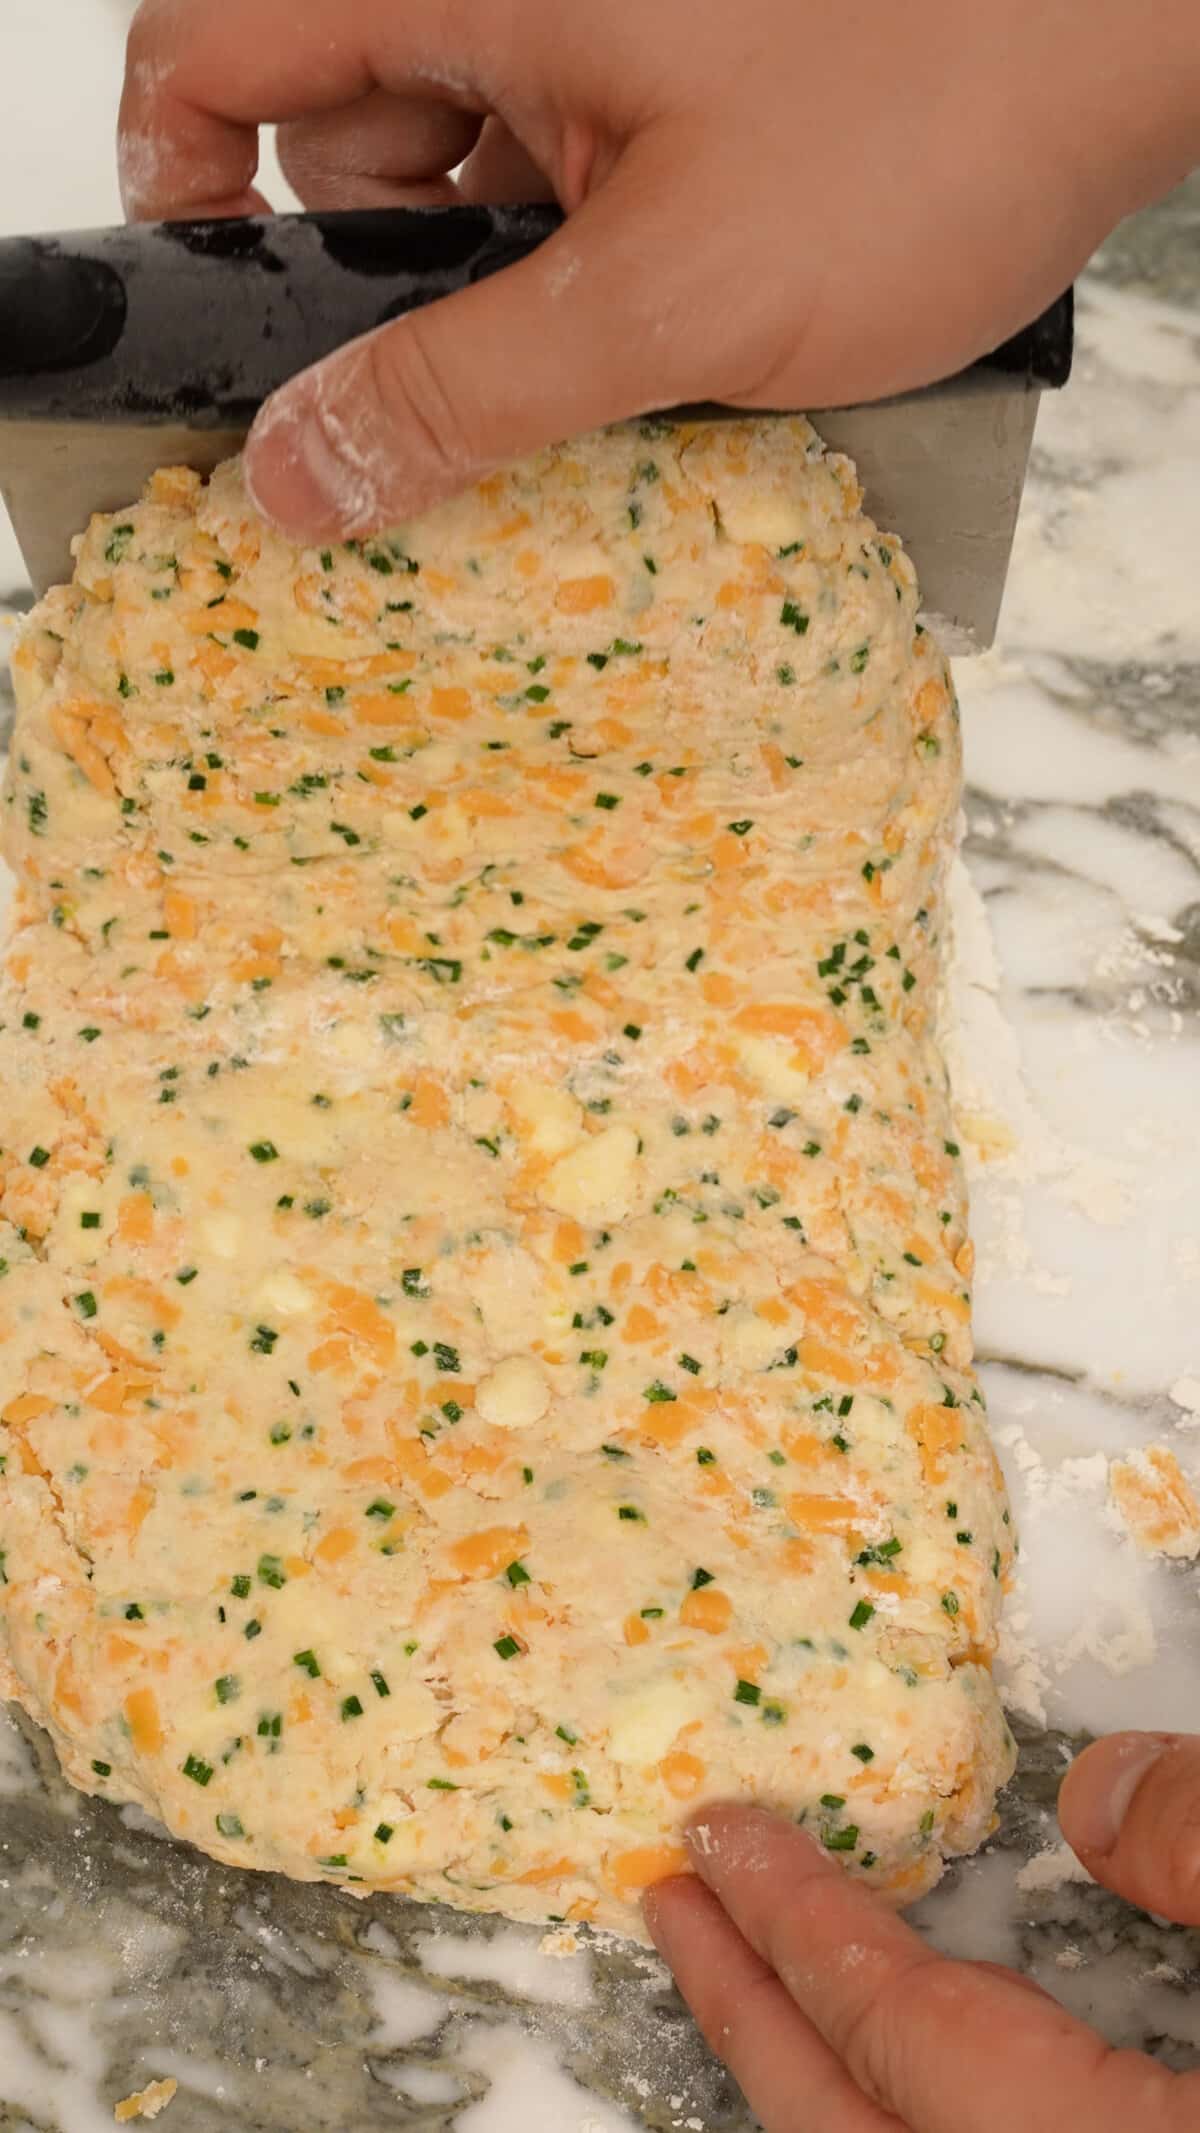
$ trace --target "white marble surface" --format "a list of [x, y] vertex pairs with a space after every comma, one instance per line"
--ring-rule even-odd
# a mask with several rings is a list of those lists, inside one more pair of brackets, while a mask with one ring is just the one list
[[[1072, 388], [1045, 408], [998, 650], [959, 669], [967, 748], [967, 862], [959, 881], [949, 1038], [973, 1183], [979, 1266], [977, 1325], [994, 1430], [1018, 1506], [1025, 1553], [1005, 1651], [1008, 1695], [1030, 1732], [1023, 1777], [999, 1841], [929, 1900], [928, 1927], [945, 1946], [1019, 1964], [1120, 2041], [1149, 2041], [1171, 2059], [1200, 2055], [1200, 1938], [1155, 1928], [1071, 1876], [1046, 1810], [1074, 1734], [1126, 1724], [1200, 1727], [1200, 1578], [1195, 1567], [1140, 1557], [1107, 1508], [1107, 1461], [1135, 1446], [1168, 1442], [1200, 1488], [1200, 302], [1173, 250], [1192, 197], [1115, 242], [1081, 291], [1080, 360]], [[0, 2128], [5, 2133], [99, 2133], [117, 2098], [158, 2075], [178, 2078], [169, 2133], [239, 2126], [302, 2133], [394, 2126], [463, 2133], [627, 2133], [631, 2127], [741, 2133], [751, 2121], [703, 2056], [650, 1959], [602, 1949], [561, 1960], [540, 1952], [537, 1935], [228, 1874], [164, 1843], [132, 1817], [67, 1796], [43, 1748], [0, 1720]], [[125, 7], [117, 0], [5, 0], [0, 39], [0, 229], [77, 227], [117, 217], [110, 145]], [[15, 606], [24, 574], [0, 524], [0, 608]]]

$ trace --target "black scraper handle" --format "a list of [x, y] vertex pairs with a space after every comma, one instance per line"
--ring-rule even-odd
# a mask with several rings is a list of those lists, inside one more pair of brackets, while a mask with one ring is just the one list
[[[264, 399], [289, 377], [355, 336], [472, 283], [528, 255], [561, 224], [557, 208], [454, 206], [148, 225], [67, 235], [0, 240], [0, 416], [8, 419], [180, 421], [222, 427], [247, 426]], [[983, 362], [1026, 377], [1031, 385], [1061, 386], [1070, 372], [1073, 304], [1069, 292], [1042, 317]]]

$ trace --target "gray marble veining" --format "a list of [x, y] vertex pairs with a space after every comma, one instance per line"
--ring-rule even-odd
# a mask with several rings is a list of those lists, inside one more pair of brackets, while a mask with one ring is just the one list
[[[706, 2133], [748, 2133], [753, 2123], [725, 2073], [699, 2047], [688, 2019], [651, 1960], [631, 1947], [596, 1950], [587, 2005], [532, 2001], [486, 1976], [468, 1987], [430, 1973], [422, 1944], [447, 1926], [443, 1911], [230, 1871], [151, 1831], [109, 1804], [81, 1799], [63, 1781], [44, 1738], [21, 1727], [31, 1772], [0, 1821], [0, 1994], [13, 2057], [44, 2068], [48, 2100], [59, 2091], [58, 2118], [0, 2100], [4, 2133], [83, 2133], [91, 2118], [75, 2117], [55, 2060], [102, 2067], [102, 2092], [116, 2098], [143, 2085], [150, 2069], [194, 2075], [172, 2108], [172, 2133], [214, 2133], [232, 2123], [252, 2133], [350, 2133], [385, 2127], [451, 2133], [488, 2096], [488, 2046], [514, 2025], [579, 2088], [579, 2128], [589, 2125], [586, 2099], [611, 2103], [649, 2133], [699, 2121]], [[1070, 1885], [1029, 1894], [1005, 1928], [1007, 1958], [1061, 1992], [1064, 1978], [1081, 2013], [1093, 2013], [1086, 1969], [1115, 1963], [1132, 1988], [1110, 2034], [1182, 2066], [1196, 2056], [1186, 1997], [1200, 1985], [1200, 1937], [1138, 1917], [1099, 1888]], [[1052, 1731], [1025, 1735], [1020, 1778], [1005, 1799], [1003, 1823], [981, 1865], [1008, 1869], [1043, 1852], [1060, 1774], [1075, 1743]], [[963, 1867], [921, 1909], [927, 1931], [951, 1952], [978, 1952], [965, 1891], [978, 1866]], [[453, 1919], [455, 1940], [511, 1941], [518, 1930], [493, 1921]], [[1140, 2004], [1135, 1980], [1157, 1970], [1165, 1987], [1152, 2004]], [[47, 1997], [61, 2017], [48, 2031]], [[21, 1950], [37, 1950], [22, 1976]]]
[[1193, 175], [1151, 213], [1128, 219], [1103, 246], [1091, 271], [1117, 287], [1181, 304], [1200, 305], [1200, 176]]

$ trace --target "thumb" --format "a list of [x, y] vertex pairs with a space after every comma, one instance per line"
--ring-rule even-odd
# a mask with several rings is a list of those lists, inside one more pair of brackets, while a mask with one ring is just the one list
[[1200, 1738], [1179, 1735], [1129, 1732], [1108, 1737], [1093, 1744], [1073, 1764], [1062, 1785], [1058, 1802], [1060, 1824], [1068, 1842], [1095, 1879], [1132, 1903], [1181, 1924], [1200, 1925]]
[[524, 261], [355, 341], [287, 384], [261, 410], [246, 448], [245, 471], [250, 497], [263, 514], [292, 538], [354, 537], [409, 519], [503, 464], [559, 439], [684, 397], [678, 337], [665, 332], [672, 256], [671, 213], [623, 164], [546, 243]]

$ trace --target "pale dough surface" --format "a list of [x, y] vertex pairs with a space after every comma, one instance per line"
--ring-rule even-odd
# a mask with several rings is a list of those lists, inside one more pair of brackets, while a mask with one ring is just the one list
[[959, 767], [954, 698], [904, 554], [862, 515], [854, 475], [799, 420], [616, 429], [514, 468], [386, 541], [297, 553], [257, 522], [232, 464], [208, 485], [174, 472], [80, 542], [75, 580], [34, 611], [16, 655], [19, 716], [4, 805], [5, 850], [22, 886], [0, 1003], [0, 1687], [49, 1728], [68, 1775], [231, 1862], [530, 1917], [565, 1916], [636, 1931], [640, 1888], [680, 1864], [679, 1823], [704, 1798], [752, 1795], [798, 1817], [872, 1884], [906, 1901], [986, 1834], [1013, 1751], [989, 1671], [1012, 1537], [972, 1369], [964, 1185], [933, 1028]]

